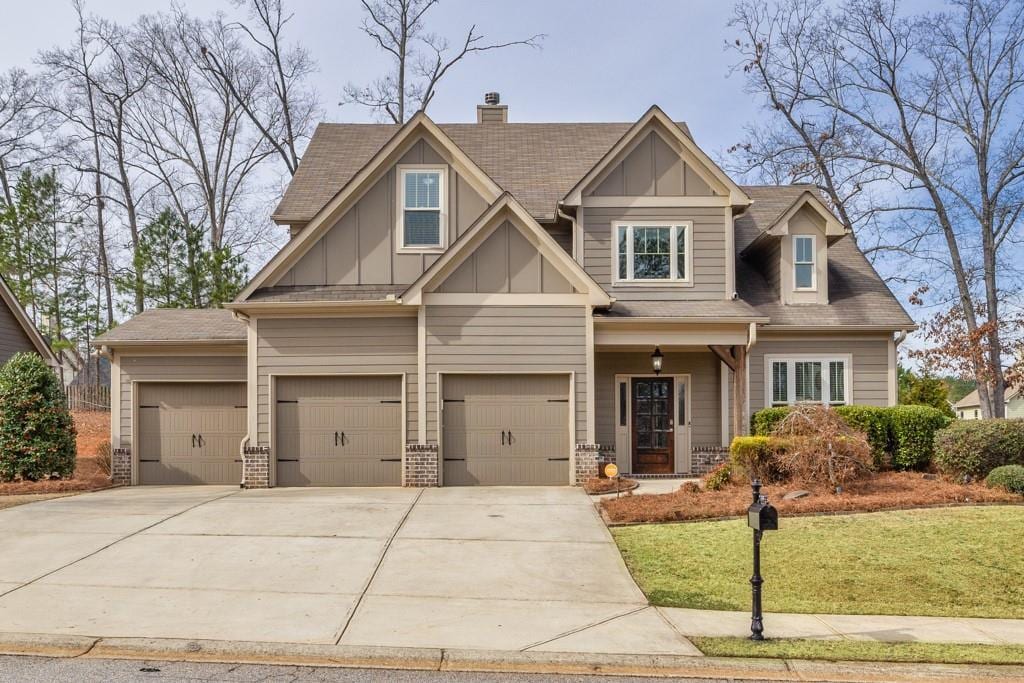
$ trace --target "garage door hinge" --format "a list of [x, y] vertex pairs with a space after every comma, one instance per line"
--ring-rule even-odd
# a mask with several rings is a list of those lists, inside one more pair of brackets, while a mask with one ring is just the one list
[[568, 403], [569, 399], [565, 398], [567, 399], [548, 399], [547, 402], [552, 403]]
[[401, 458], [383, 458], [385, 459], [380, 459], [380, 462], [401, 462]]
[[467, 459], [463, 458], [444, 458], [445, 463], [446, 462], [451, 461], [464, 461]]
[[234, 408], [237, 409], [246, 409], [247, 407], [247, 405], [235, 405]]
[[160, 462], [160, 460], [158, 459], [140, 459], [139, 462], [142, 463], [147, 463]]
[[278, 399], [276, 402], [280, 404], [282, 403], [297, 404], [299, 400], [286, 400]]
[[380, 403], [385, 404], [401, 404], [401, 399], [397, 399], [393, 400], [380, 400]]
[[454, 402], [461, 403], [465, 403], [465, 399], [443, 399], [444, 404], [445, 403]]
[[154, 408], [158, 408], [161, 406], [157, 405], [139, 405], [138, 407], [141, 409], [146, 408], [150, 408], [150, 409]]
[[279, 458], [278, 457], [277, 462], [297, 462], [300, 460], [298, 459], [289, 459]]
[[548, 458], [548, 461], [553, 461], [551, 462], [558, 461], [569, 461], [569, 457], [562, 457], [558, 458]]

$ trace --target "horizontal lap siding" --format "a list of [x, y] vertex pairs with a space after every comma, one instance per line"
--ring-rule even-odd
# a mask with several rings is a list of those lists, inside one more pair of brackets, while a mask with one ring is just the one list
[[437, 375], [444, 372], [522, 373], [575, 372], [576, 434], [579, 441], [586, 432], [586, 327], [585, 307], [578, 306], [428, 306], [426, 310], [427, 375], [427, 425], [428, 441], [437, 441]]
[[[607, 288], [612, 295], [622, 299], [664, 298], [666, 291], [672, 292], [674, 298], [689, 300], [725, 298], [726, 265], [725, 216], [723, 208], [621, 208], [587, 207], [581, 210], [583, 229], [584, 268], [598, 283]], [[693, 221], [692, 247], [693, 251], [693, 287], [683, 287], [668, 285], [660, 287], [612, 287], [612, 260], [613, 256], [612, 223], [620, 221]]]
[[18, 352], [34, 352], [35, 348], [27, 334], [6, 304], [0, 299], [0, 365]]
[[229, 380], [246, 381], [246, 360], [244, 355], [224, 355], [222, 356], [123, 356], [119, 357], [121, 390], [120, 395], [121, 410], [120, 415], [120, 443], [122, 447], [131, 444], [133, 428], [133, 413], [132, 383], [143, 381], [222, 381]]
[[416, 431], [417, 359], [417, 326], [415, 317], [259, 319], [257, 326], [258, 346], [257, 381], [259, 445], [270, 445], [270, 375], [297, 374], [404, 374], [406, 385], [407, 438], [413, 439]]
[[[690, 374], [690, 399], [691, 447], [719, 446], [721, 442], [721, 407], [719, 361], [713, 354], [698, 352], [674, 353], [665, 353], [663, 375]], [[595, 398], [596, 434], [598, 443], [608, 446], [615, 446], [617, 417], [615, 374], [649, 374], [651, 370], [650, 353], [628, 352], [598, 352], [595, 356]]]
[[797, 341], [775, 341], [765, 334], [752, 349], [749, 359], [750, 385], [750, 403], [751, 413], [759, 410], [765, 406], [765, 371], [764, 356], [769, 355], [808, 354], [851, 354], [853, 359], [853, 402], [857, 404], [883, 406], [888, 405], [888, 337], [836, 338], [832, 339], [826, 338], [804, 339]]

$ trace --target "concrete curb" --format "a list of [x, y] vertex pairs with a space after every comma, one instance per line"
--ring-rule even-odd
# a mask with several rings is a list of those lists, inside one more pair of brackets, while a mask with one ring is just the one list
[[845, 682], [963, 680], [1018, 681], [1024, 678], [1024, 666], [994, 666], [860, 662], [835, 662], [754, 658], [723, 658], [658, 655], [625, 655], [418, 648], [140, 638], [105, 638], [35, 634], [0, 633], [0, 654], [74, 658], [152, 660], [382, 669], [563, 674], [568, 675], [593, 674], [647, 676], [693, 676], [742, 680], [837, 681]]

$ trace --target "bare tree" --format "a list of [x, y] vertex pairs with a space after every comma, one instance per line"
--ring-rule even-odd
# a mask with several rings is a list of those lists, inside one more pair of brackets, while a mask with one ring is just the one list
[[251, 25], [237, 21], [225, 25], [219, 30], [242, 32], [256, 49], [256, 58], [262, 77], [253, 96], [243, 96], [241, 82], [248, 78], [248, 74], [239, 73], [238, 62], [206, 45], [201, 46], [201, 54], [208, 69], [237, 102], [246, 116], [281, 160], [290, 175], [294, 175], [304, 148], [320, 115], [320, 109], [316, 93], [306, 83], [307, 78], [318, 69], [315, 62], [303, 46], [285, 44], [283, 34], [294, 14], [285, 13], [281, 0], [233, 0], [236, 7], [247, 6]]
[[425, 20], [426, 13], [437, 4], [439, 0], [361, 0], [365, 14], [361, 29], [392, 59], [392, 72], [366, 86], [345, 85], [342, 104], [352, 103], [367, 107], [381, 117], [396, 123], [403, 123], [417, 111], [425, 111], [434, 97], [439, 84], [452, 67], [471, 54], [517, 46], [540, 47], [544, 34], [537, 34], [525, 39], [496, 43], [485, 42], [485, 37], [472, 25], [458, 45], [453, 48], [448, 39], [427, 30]]
[[36, 76], [31, 75], [22, 69], [16, 68], [0, 74], [0, 189], [3, 201], [10, 205], [13, 201], [13, 185], [20, 170], [27, 165], [43, 157], [45, 153], [38, 137], [40, 132], [52, 128], [52, 119], [47, 111], [39, 107], [39, 98], [46, 85]]
[[750, 89], [760, 94], [788, 132], [782, 145], [767, 145], [758, 155], [769, 160], [795, 149], [809, 162], [814, 176], [845, 221], [851, 224], [850, 199], [857, 194], [839, 190], [852, 179], [855, 192], [865, 182], [883, 182], [887, 187], [870, 198], [871, 213], [895, 212], [902, 221], [888, 226], [889, 246], [941, 269], [939, 280], [952, 281], [953, 296], [968, 337], [984, 337], [986, 351], [972, 364], [985, 416], [1000, 416], [1004, 413], [1005, 361], [1010, 348], [998, 315], [1006, 284], [1000, 281], [1000, 266], [1010, 265], [1004, 255], [1020, 218], [1024, 129], [1021, 122], [1021, 58], [1024, 54], [1024, 4], [1010, 0], [957, 0], [945, 14], [906, 17], [895, 0], [850, 0], [835, 10], [800, 0], [785, 0], [766, 13], [750, 3], [739, 4], [732, 23], [745, 35], [735, 46], [743, 58]]

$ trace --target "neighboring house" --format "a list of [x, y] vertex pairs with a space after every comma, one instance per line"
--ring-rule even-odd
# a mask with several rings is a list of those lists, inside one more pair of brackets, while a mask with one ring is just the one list
[[[319, 127], [274, 217], [292, 238], [225, 310], [152, 310], [130, 320], [96, 340], [112, 359], [113, 435], [120, 477], [134, 483], [239, 482], [249, 485], [426, 485], [579, 483], [597, 471], [599, 455], [616, 460], [622, 472], [640, 474], [700, 473], [720, 459], [734, 434], [746, 433], [750, 413], [766, 406], [808, 401], [886, 405], [896, 403], [896, 345], [913, 322], [811, 186], [738, 186], [696, 145], [688, 129], [653, 106], [637, 123], [509, 123], [504, 105], [484, 105], [475, 124], [437, 124], [421, 112], [405, 124], [324, 124]], [[652, 369], [655, 351], [663, 355], [660, 375]]]
[[[953, 410], [958, 418], [967, 420], [982, 419], [978, 391], [974, 390], [953, 405]], [[1005, 390], [1005, 418], [1024, 418], [1024, 397], [1019, 386]]]
[[0, 276], [0, 366], [5, 363], [18, 352], [34, 352], [40, 355], [48, 365], [59, 372], [60, 362], [41, 333], [4, 279]]

